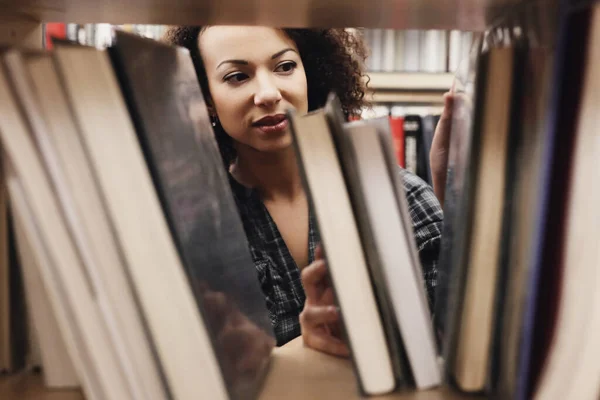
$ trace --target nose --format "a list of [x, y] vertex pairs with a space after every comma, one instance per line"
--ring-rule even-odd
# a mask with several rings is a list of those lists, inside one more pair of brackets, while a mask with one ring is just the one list
[[265, 107], [271, 107], [279, 102], [282, 98], [281, 93], [275, 81], [269, 72], [263, 72], [261, 73], [257, 73], [256, 78], [257, 85], [256, 90], [254, 96], [254, 101], [255, 105]]

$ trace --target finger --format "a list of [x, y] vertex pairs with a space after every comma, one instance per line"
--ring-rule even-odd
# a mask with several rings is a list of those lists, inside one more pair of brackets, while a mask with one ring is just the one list
[[333, 289], [332, 287], [329, 287], [324, 290], [322, 294], [318, 300], [318, 304], [321, 305], [326, 306], [331, 305], [335, 305], [335, 298], [334, 294]]
[[435, 156], [441, 153], [444, 153], [448, 150], [451, 134], [452, 116], [454, 104], [454, 99], [452, 95], [445, 94], [444, 97], [444, 107], [440, 118], [435, 130], [433, 140], [431, 153]]
[[440, 122], [444, 122], [452, 118], [452, 112], [454, 104], [454, 98], [455, 100], [454, 94], [448, 92], [443, 95], [444, 105], [441, 116], [440, 117]]
[[326, 264], [324, 260], [318, 260], [308, 266], [301, 271], [301, 278], [305, 293], [308, 299], [315, 300], [319, 298], [323, 289], [323, 284], [327, 274]]
[[300, 315], [300, 322], [302, 326], [309, 329], [318, 325], [334, 323], [339, 321], [339, 313], [336, 306], [331, 306], [305, 305], [304, 309]]
[[330, 336], [319, 334], [314, 333], [309, 333], [303, 336], [303, 341], [306, 346], [319, 351], [333, 355], [344, 357], [348, 357], [350, 353], [348, 346], [344, 342], [339, 339]]
[[315, 260], [319, 260], [323, 258], [323, 253], [321, 244], [319, 243], [316, 248], [315, 251]]

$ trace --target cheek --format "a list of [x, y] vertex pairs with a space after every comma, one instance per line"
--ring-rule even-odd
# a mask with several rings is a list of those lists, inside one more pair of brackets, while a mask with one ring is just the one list
[[211, 95], [218, 115], [219, 121], [221, 125], [229, 135], [235, 138], [241, 134], [243, 117], [244, 115], [244, 100], [240, 94], [233, 91], [221, 90], [215, 90]]
[[303, 71], [298, 71], [293, 77], [292, 79], [286, 79], [282, 84], [281, 90], [284, 97], [299, 113], [306, 113], [308, 110], [308, 94], [306, 77]]

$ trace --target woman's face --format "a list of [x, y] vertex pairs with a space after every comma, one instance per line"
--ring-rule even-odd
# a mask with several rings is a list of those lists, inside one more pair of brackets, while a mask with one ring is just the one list
[[285, 114], [287, 109], [295, 109], [300, 115], [308, 112], [307, 85], [305, 71], [296, 45], [283, 31], [266, 27], [250, 27], [214, 26], [206, 29], [199, 37], [200, 51], [204, 62], [214, 109], [224, 130], [238, 142], [259, 151], [270, 152], [281, 150], [290, 146], [292, 140]]

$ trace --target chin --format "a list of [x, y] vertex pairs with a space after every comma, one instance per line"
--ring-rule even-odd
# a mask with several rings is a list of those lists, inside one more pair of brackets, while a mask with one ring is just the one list
[[291, 133], [286, 131], [286, 132], [282, 134], [277, 137], [272, 137], [267, 140], [263, 139], [255, 148], [261, 151], [268, 152], [276, 152], [286, 150], [292, 148], [293, 138]]

